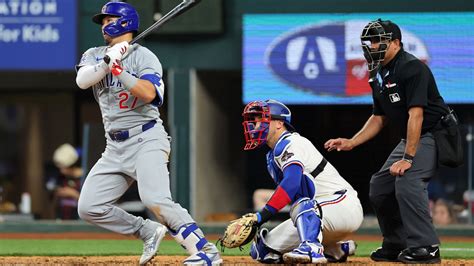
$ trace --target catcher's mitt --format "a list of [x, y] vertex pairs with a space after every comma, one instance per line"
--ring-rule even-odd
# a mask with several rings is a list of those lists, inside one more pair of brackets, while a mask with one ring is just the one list
[[249, 213], [236, 220], [232, 221], [227, 227], [222, 238], [220, 240], [221, 246], [229, 248], [233, 248], [240, 247], [250, 242], [254, 237], [258, 230], [257, 217], [255, 213]]

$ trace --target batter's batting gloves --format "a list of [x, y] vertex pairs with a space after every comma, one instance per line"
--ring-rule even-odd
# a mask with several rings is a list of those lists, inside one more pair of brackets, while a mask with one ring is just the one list
[[120, 61], [122, 58], [128, 55], [129, 47], [129, 43], [125, 41], [118, 43], [111, 47], [107, 48], [106, 55], [105, 55], [103, 60], [108, 64], [110, 69], [112, 70], [113, 64], [118, 60]]

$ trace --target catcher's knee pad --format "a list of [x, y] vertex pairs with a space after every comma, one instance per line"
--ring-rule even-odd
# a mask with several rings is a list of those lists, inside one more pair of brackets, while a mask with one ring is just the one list
[[176, 231], [170, 230], [170, 233], [177, 242], [188, 251], [189, 254], [194, 254], [201, 250], [208, 242], [205, 238], [201, 230], [195, 223], [187, 224], [182, 226]]
[[268, 229], [262, 228], [257, 234], [256, 239], [252, 242], [250, 250], [250, 255], [253, 259], [258, 261], [262, 263], [281, 263], [283, 262], [282, 258], [282, 254], [279, 252], [274, 250], [267, 246], [265, 239], [266, 234], [268, 233]]
[[321, 230], [322, 226], [322, 221], [318, 213], [317, 204], [316, 200], [308, 198], [301, 198], [291, 206], [290, 215], [293, 222], [298, 231], [301, 242], [307, 241], [314, 242], [322, 243], [322, 234]]

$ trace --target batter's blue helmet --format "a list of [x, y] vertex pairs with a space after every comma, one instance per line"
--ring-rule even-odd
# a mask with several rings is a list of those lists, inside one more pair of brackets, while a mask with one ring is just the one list
[[137, 12], [134, 7], [127, 3], [123, 2], [107, 2], [102, 8], [101, 13], [95, 15], [92, 19], [95, 23], [102, 25], [102, 21], [104, 17], [109, 16], [116, 17], [120, 18], [116, 21], [109, 24], [104, 28], [104, 32], [108, 35], [112, 37], [116, 37], [128, 32], [134, 32], [138, 31], [139, 25], [139, 16]]

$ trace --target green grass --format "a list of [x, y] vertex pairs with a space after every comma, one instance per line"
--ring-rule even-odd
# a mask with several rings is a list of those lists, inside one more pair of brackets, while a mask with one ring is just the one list
[[[46, 239], [40, 240], [12, 239], [0, 239], [0, 256], [91, 256], [140, 255], [142, 251], [142, 242], [138, 240], [50, 240]], [[451, 242], [442, 244], [441, 251], [442, 257], [446, 259], [474, 259], [474, 242]], [[185, 250], [172, 240], [164, 240], [161, 244], [159, 253], [163, 255], [186, 255]], [[358, 241], [358, 248], [356, 256], [367, 257], [375, 249], [379, 246], [380, 242], [366, 241]], [[222, 255], [239, 255], [246, 256], [249, 252], [249, 244], [242, 251], [238, 249], [226, 249]]]

